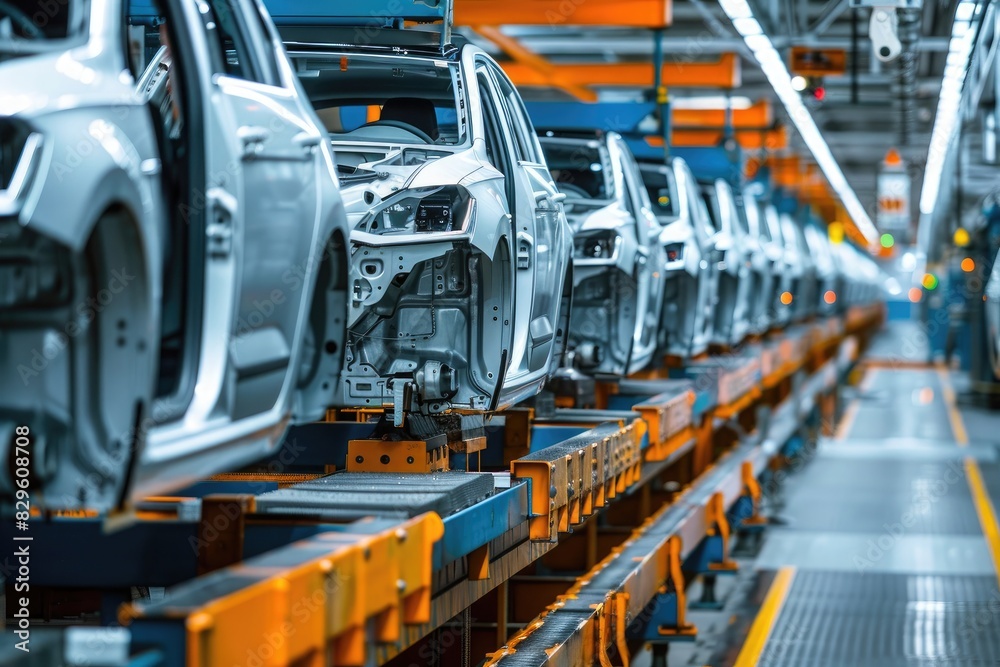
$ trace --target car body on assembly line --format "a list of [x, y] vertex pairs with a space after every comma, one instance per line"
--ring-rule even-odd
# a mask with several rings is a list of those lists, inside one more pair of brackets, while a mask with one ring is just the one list
[[749, 319], [751, 333], [757, 335], [765, 334], [771, 328], [774, 312], [774, 305], [778, 299], [778, 290], [782, 282], [783, 259], [784, 255], [783, 246], [780, 241], [775, 241], [772, 235], [771, 227], [767, 222], [765, 208], [771, 206], [761, 200], [761, 183], [751, 183], [744, 188], [742, 202], [749, 237], [759, 250], [754, 252], [752, 260], [756, 270], [760, 271], [759, 288], [752, 294]]
[[827, 316], [840, 312], [837, 303], [838, 295], [841, 291], [841, 282], [842, 276], [836, 255], [834, 253], [827, 231], [812, 221], [804, 227], [803, 231], [812, 256], [816, 274], [816, 286], [815, 303], [816, 315]]
[[745, 196], [741, 190], [734, 189], [733, 194], [739, 228], [742, 233], [744, 246], [749, 262], [749, 287], [745, 290], [747, 299], [745, 315], [746, 325], [743, 335], [760, 335], [767, 330], [766, 308], [761, 297], [772, 289], [774, 281], [773, 270], [765, 248], [768, 239], [761, 236], [759, 220], [752, 226], [750, 219], [756, 208], [756, 203]]
[[[163, 1], [159, 6], [129, 7], [117, 0], [68, 0], [45, 28], [33, 28], [28, 18], [38, 5], [19, 0], [0, 6], [0, 29], [15, 37], [0, 43], [0, 141], [3, 145], [0, 225], [5, 236], [0, 256], [0, 452], [8, 462], [16, 424], [31, 430], [33, 503], [50, 508], [113, 509], [132, 499], [175, 489], [217, 471], [239, 467], [276, 450], [289, 422], [317, 419], [326, 410], [340, 366], [346, 331], [346, 221], [326, 134], [302, 93], [267, 14], [252, 0]], [[15, 477], [5, 464], [0, 476], [0, 496], [14, 493]]]
[[747, 234], [738, 210], [731, 186], [722, 178], [702, 186], [702, 194], [716, 230], [715, 239], [719, 276], [718, 299], [714, 312], [712, 343], [723, 346], [731, 346], [740, 343], [748, 332], [752, 295], [756, 287], [756, 273], [752, 270], [751, 247], [746, 238]]
[[660, 227], [654, 215], [631, 151], [619, 135], [611, 132], [588, 137], [568, 136], [553, 131], [545, 133], [541, 141], [546, 160], [561, 192], [566, 195], [567, 216], [574, 233], [573, 303], [567, 357], [568, 362], [586, 373], [624, 376], [642, 369], [651, 362], [658, 347], [658, 331], [663, 304], [665, 251], [659, 242]]
[[792, 321], [803, 321], [816, 313], [818, 287], [817, 270], [810, 246], [807, 242], [802, 224], [789, 213], [781, 213], [780, 218], [784, 240], [789, 253], [790, 263], [794, 270], [795, 275], [799, 276], [796, 287], [792, 292], [791, 315]]
[[664, 354], [682, 358], [697, 356], [707, 350], [713, 327], [713, 311], [717, 296], [718, 277], [714, 233], [710, 217], [693, 175], [683, 158], [671, 157], [664, 164], [644, 162], [640, 164], [640, 171], [654, 212], [660, 225], [659, 242], [665, 253], [665, 295], [661, 317], [660, 344]]
[[561, 360], [568, 328], [572, 239], [562, 204], [521, 99], [507, 77], [486, 53], [469, 44], [439, 44], [436, 33], [390, 29], [370, 31], [363, 45], [349, 46], [353, 28], [288, 26], [281, 29], [309, 97], [332, 137], [350, 225], [349, 336], [338, 404], [391, 409], [397, 426], [408, 411], [436, 415], [450, 409], [490, 411], [504, 408], [538, 393]]
[[774, 294], [774, 301], [770, 304], [771, 316], [771, 327], [779, 329], [785, 328], [793, 321], [793, 301], [800, 292], [800, 286], [803, 275], [803, 267], [797, 251], [797, 246], [794, 236], [787, 236], [785, 227], [782, 223], [782, 216], [773, 204], [764, 205], [762, 218], [768, 229], [779, 258], [775, 265], [776, 273], [779, 277]]

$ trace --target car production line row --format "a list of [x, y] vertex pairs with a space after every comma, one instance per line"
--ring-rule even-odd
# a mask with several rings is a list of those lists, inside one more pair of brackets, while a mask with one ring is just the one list
[[[289, 424], [315, 421], [331, 406], [386, 408], [400, 427], [407, 412], [438, 416], [452, 409], [494, 412], [533, 398], [561, 368], [624, 376], [650, 365], [659, 353], [687, 358], [791, 322], [877, 299], [878, 268], [850, 244], [830, 245], [823, 231], [778, 213], [758, 184], [738, 193], [722, 180], [700, 183], [678, 157], [640, 166], [614, 133], [536, 132], [519, 94], [494, 60], [471, 44], [440, 44], [426, 34], [394, 30], [380, 30], [359, 44], [352, 29], [278, 28], [254, 0], [162, 1], [152, 14], [114, 0], [66, 2], [66, 18], [32, 32], [24, 22], [28, 2], [18, 0], [1, 11], [17, 46], [0, 61], [0, 89], [19, 93], [0, 108], [0, 287], [0, 454], [8, 461], [18, 427], [32, 434], [31, 481], [38, 507], [110, 510], [273, 453]], [[18, 487], [13, 468], [0, 470], [0, 495], [11, 498]]]

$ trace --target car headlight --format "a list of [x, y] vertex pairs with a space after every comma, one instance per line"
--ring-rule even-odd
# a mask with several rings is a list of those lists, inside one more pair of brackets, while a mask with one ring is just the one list
[[665, 250], [667, 262], [673, 263], [684, 259], [684, 243], [673, 243], [665, 246]]
[[40, 134], [32, 132], [24, 122], [11, 118], [0, 118], [0, 216], [12, 216], [18, 213], [38, 167], [39, 158], [41, 154], [42, 138]]
[[384, 200], [378, 208], [372, 210], [357, 226], [357, 231], [378, 235], [416, 234], [463, 232], [467, 230], [474, 213], [475, 201], [463, 186], [451, 185], [438, 187], [404, 190]]
[[23, 227], [14, 220], [0, 221], [0, 285], [0, 310], [51, 307], [66, 305], [71, 297], [71, 263], [68, 251], [54, 241], [34, 233], [31, 229]]
[[602, 231], [583, 232], [577, 233], [574, 237], [574, 259], [613, 259], [621, 242], [621, 236], [611, 230], [600, 230]]

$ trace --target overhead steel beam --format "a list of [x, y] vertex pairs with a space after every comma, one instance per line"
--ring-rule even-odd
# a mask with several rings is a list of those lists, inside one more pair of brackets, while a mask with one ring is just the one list
[[616, 26], [649, 28], [665, 28], [672, 24], [672, 0], [511, 0], [501, 3], [494, 0], [461, 0], [455, 3], [455, 24], [464, 26], [487, 25], [542, 25]]
[[[518, 64], [528, 68], [545, 79], [547, 86], [560, 89], [583, 101], [592, 102], [597, 101], [597, 94], [592, 90], [588, 88], [586, 83], [574, 83], [564, 76], [565, 71], [560, 72], [555, 66], [531, 50], [526, 48], [517, 40], [506, 35], [498, 28], [494, 26], [475, 26], [473, 30], [497, 45]], [[514, 79], [515, 85], [520, 85], [518, 81]], [[510, 75], [509, 66], [505, 68]]]
[[[772, 130], [736, 130], [733, 135], [740, 147], [746, 150], [758, 150], [775, 151], [787, 149], [789, 145], [788, 129], [783, 126]], [[673, 128], [671, 135], [671, 147], [708, 147], [721, 145], [725, 137], [722, 130], [714, 128]], [[647, 143], [654, 147], [662, 147], [662, 138], [651, 136], [646, 138]]]
[[[583, 87], [609, 87], [620, 86], [638, 88], [651, 88], [654, 81], [654, 68], [652, 63], [549, 64], [541, 70], [533, 65], [515, 61], [500, 64], [516, 86], [541, 87], [560, 87], [565, 90]], [[662, 85], [669, 86], [719, 88], [729, 89], [739, 87], [741, 83], [740, 59], [734, 54], [723, 54], [717, 62], [704, 63], [700, 62], [687, 63], [665, 62], [662, 71]]]
[[848, 8], [848, 0], [829, 0], [824, 7], [816, 21], [809, 27], [808, 32], [815, 35], [824, 33]]
[[[652, 41], [635, 37], [604, 37], [595, 34], [593, 39], [581, 38], [579, 34], [561, 36], [553, 33], [533, 36], [521, 35], [516, 30], [504, 29], [505, 33], [520, 40], [524, 45], [539, 55], [591, 55], [595, 53], [612, 53], [618, 56], [652, 55]], [[708, 54], [726, 53], [739, 51], [744, 45], [743, 39], [733, 37], [720, 37], [705, 33], [683, 36], [675, 34], [663, 37], [664, 51], [668, 54], [689, 54], [693, 52]], [[800, 38], [777, 36], [772, 41], [775, 47], [781, 49], [798, 46], [820, 49], [851, 49], [850, 37], [814, 37], [806, 35]], [[915, 45], [916, 50], [922, 52], [948, 52], [948, 38], [934, 37], [922, 37]], [[871, 41], [866, 37], [859, 40], [860, 46], [866, 49], [871, 47]]]
[[733, 128], [770, 128], [774, 123], [773, 108], [768, 101], [762, 100], [744, 109], [735, 109], [727, 110], [722, 108], [702, 109], [691, 109], [673, 108], [671, 112], [671, 122], [674, 128], [683, 128], [687, 127], [696, 128], [721, 128], [727, 125], [727, 115], [732, 116], [729, 120]]

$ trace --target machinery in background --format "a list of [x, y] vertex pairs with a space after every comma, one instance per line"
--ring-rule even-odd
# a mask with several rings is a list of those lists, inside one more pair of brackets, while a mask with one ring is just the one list
[[[957, 276], [960, 284], [953, 299], [956, 303], [948, 303], [951, 318], [956, 310], [964, 311], [964, 318], [968, 325], [970, 350], [969, 359], [970, 387], [977, 400], [993, 407], [1000, 406], [1000, 364], [998, 360], [1000, 321], [1000, 267], [996, 264], [997, 250], [1000, 246], [1000, 197], [994, 194], [986, 197], [982, 205], [982, 214], [966, 235], [967, 243], [958, 249], [966, 264]], [[958, 329], [962, 323], [950, 322], [950, 326]]]
[[541, 140], [547, 163], [559, 189], [567, 197], [565, 205], [574, 236], [573, 304], [566, 363], [586, 373], [625, 376], [645, 368], [653, 359], [658, 346], [657, 333], [664, 301], [666, 253], [659, 240], [660, 230], [634, 159], [628, 147], [617, 133], [599, 133], [590, 137], [563, 136], [549, 131]]
[[[326, 134], [304, 96], [268, 17], [240, 22], [227, 1], [209, 0], [198, 5], [171, 0], [134, 9], [117, 0], [59, 2], [41, 30], [31, 22], [38, 6], [17, 0], [0, 6], [0, 17], [14, 32], [0, 41], [0, 90], [17, 92], [19, 103], [0, 112], [0, 235], [0, 338], [0, 496], [15, 494], [13, 438], [30, 433], [32, 501], [36, 508], [108, 511], [274, 453], [291, 421], [318, 419], [331, 401], [345, 337], [346, 221]], [[140, 29], [146, 44], [168, 42], [146, 66], [126, 41], [127, 25]], [[239, 10], [257, 13], [255, 4], [238, 0]]]
[[1000, 378], [1000, 261], [1000, 250], [994, 258], [993, 265], [984, 289], [984, 303], [985, 345], [987, 356], [994, 378]]

